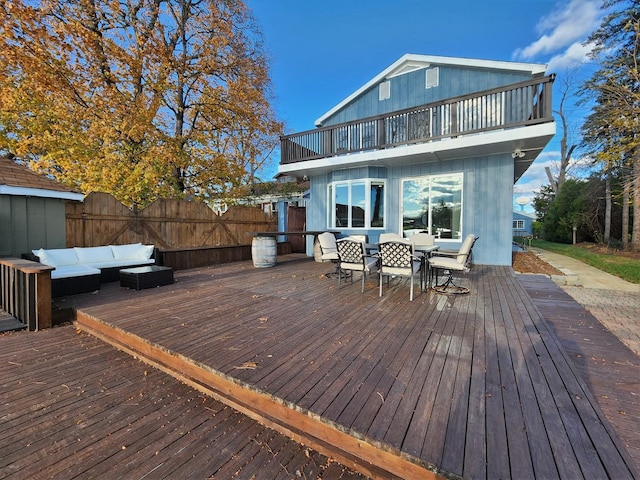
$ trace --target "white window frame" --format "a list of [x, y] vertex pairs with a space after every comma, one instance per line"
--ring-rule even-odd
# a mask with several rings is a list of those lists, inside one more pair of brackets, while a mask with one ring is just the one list
[[383, 101], [389, 99], [391, 95], [391, 82], [388, 80], [385, 81], [379, 84], [379, 101]]
[[425, 70], [425, 89], [434, 88], [439, 86], [439, 67], [430, 67]]
[[[385, 179], [367, 178], [363, 179], [358, 179], [332, 182], [327, 185], [328, 212], [327, 219], [327, 227], [330, 229], [342, 228], [352, 230], [384, 230], [387, 216], [387, 185]], [[365, 197], [364, 201], [365, 207], [365, 223], [363, 227], [352, 227], [352, 185], [365, 185]], [[371, 226], [371, 186], [376, 184], [383, 185], [383, 226]], [[336, 226], [336, 211], [335, 196], [336, 188], [340, 186], [348, 186], [348, 226], [343, 225]]]
[[513, 229], [516, 230], [524, 230], [525, 228], [525, 221], [522, 219], [514, 219], [513, 222]]

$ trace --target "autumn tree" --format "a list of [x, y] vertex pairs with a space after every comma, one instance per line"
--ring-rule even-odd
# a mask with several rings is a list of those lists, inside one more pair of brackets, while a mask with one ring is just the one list
[[[640, 42], [640, 0], [609, 0], [604, 2], [603, 8], [613, 9], [604, 19], [601, 25], [587, 40], [595, 45], [592, 55], [601, 65], [585, 85], [586, 90], [592, 94], [596, 104], [583, 126], [583, 135], [592, 152], [603, 165], [606, 172], [619, 169], [628, 174], [626, 185], [627, 197], [633, 204], [631, 249], [640, 250], [640, 123], [640, 70], [638, 65]], [[623, 231], [623, 244], [626, 244], [627, 231]], [[623, 211], [631, 211], [623, 206]]]
[[566, 103], [573, 90], [572, 85], [572, 80], [573, 72], [568, 72], [564, 79], [564, 84], [562, 88], [559, 105], [554, 111], [559, 117], [562, 125], [562, 134], [560, 142], [560, 160], [558, 166], [557, 178], [553, 177], [550, 167], [546, 167], [545, 170], [551, 186], [556, 194], [567, 178], [567, 175], [570, 169], [570, 164], [573, 153], [577, 146], [574, 142], [570, 144], [569, 120], [566, 111]]
[[34, 2], [0, 0], [0, 149], [32, 160], [33, 166], [82, 191], [108, 191], [125, 203], [145, 205], [157, 197], [209, 197], [225, 193], [247, 182], [262, 168], [282, 129], [271, 106], [271, 84], [260, 32], [250, 13], [241, 1], [209, 0], [131, 0], [123, 3], [94, 0], [46, 0]]

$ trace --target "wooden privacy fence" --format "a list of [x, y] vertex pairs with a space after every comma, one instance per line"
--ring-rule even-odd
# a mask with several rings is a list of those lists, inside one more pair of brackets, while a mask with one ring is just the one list
[[80, 246], [85, 247], [116, 244], [140, 243], [153, 244], [160, 249], [181, 249], [199, 247], [251, 245], [251, 232], [272, 231], [277, 229], [277, 219], [271, 218], [259, 208], [235, 206], [219, 216], [203, 202], [159, 199], [154, 202], [143, 210], [132, 210], [122, 204], [108, 193], [90, 193], [82, 203], [68, 203], [66, 208], [66, 246]]

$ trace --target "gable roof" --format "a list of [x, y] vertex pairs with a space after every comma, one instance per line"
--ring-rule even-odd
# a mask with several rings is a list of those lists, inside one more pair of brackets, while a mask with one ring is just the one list
[[82, 201], [84, 197], [83, 194], [75, 192], [63, 185], [40, 174], [34, 172], [23, 165], [18, 164], [6, 157], [0, 157], [0, 194], [43, 197]]
[[533, 212], [529, 212], [521, 210], [514, 210], [513, 213], [514, 217], [519, 216], [526, 217], [535, 220], [537, 220], [537, 214]]
[[540, 64], [524, 63], [518, 62], [486, 60], [457, 57], [449, 57], [426, 55], [410, 54], [406, 54], [377, 75], [330, 110], [315, 121], [316, 126], [321, 127], [328, 118], [367, 90], [376, 85], [385, 79], [391, 78], [418, 69], [427, 67], [433, 64], [442, 65], [462, 66], [506, 70], [529, 73], [535, 77], [544, 75], [546, 71], [546, 64]]

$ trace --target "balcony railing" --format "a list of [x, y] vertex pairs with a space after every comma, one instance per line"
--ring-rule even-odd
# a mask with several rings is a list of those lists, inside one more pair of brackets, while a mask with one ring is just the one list
[[287, 164], [351, 153], [383, 149], [401, 145], [415, 144], [498, 130], [515, 128], [553, 121], [552, 112], [552, 84], [556, 75], [541, 78], [428, 104], [421, 106], [281, 137], [281, 164]]

